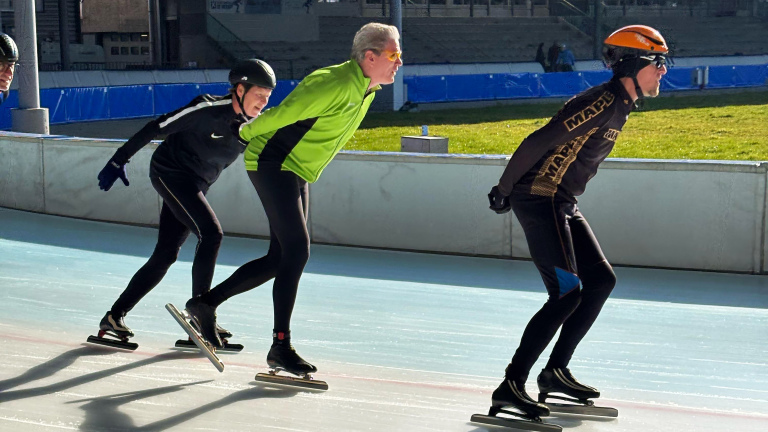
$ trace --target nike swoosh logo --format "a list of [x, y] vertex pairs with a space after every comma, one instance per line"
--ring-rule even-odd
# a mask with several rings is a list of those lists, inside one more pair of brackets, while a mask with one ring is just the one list
[[218, 138], [222, 138], [224, 136], [218, 135], [217, 135], [214, 133], [212, 133], [211, 136], [211, 138], [218, 139]]

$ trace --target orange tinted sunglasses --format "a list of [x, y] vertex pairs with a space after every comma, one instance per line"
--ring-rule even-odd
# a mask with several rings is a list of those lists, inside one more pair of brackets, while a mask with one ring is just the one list
[[386, 56], [389, 61], [394, 62], [397, 60], [402, 60], [402, 52], [400, 51], [389, 51], [385, 50], [381, 52]]

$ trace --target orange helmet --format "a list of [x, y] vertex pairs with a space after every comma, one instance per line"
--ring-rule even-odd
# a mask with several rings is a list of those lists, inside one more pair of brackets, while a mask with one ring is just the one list
[[[636, 61], [629, 62], [626, 60], [646, 59], [649, 63], [655, 59], [663, 59], [669, 51], [669, 49], [663, 36], [656, 30], [648, 26], [640, 25], [630, 25], [617, 30], [607, 37], [604, 42], [603, 55], [605, 63], [616, 72], [621, 72], [623, 63], [636, 63]], [[623, 71], [626, 75], [627, 71]]]

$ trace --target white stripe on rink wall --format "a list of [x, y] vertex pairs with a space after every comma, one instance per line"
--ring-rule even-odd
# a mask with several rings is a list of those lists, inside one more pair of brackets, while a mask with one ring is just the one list
[[[578, 205], [589, 222], [611, 264], [755, 273], [768, 273], [768, 208], [768, 162], [680, 161], [610, 159], [604, 162]], [[529, 258], [528, 246], [513, 213], [498, 215], [488, 210], [487, 192], [496, 184], [506, 164], [505, 156], [446, 155], [391, 153], [341, 152], [326, 169], [317, 183], [310, 185], [310, 236], [315, 243], [511, 258]], [[161, 201], [148, 180], [149, 161], [154, 145], [139, 151], [128, 166], [130, 188], [119, 182], [107, 193], [98, 189], [96, 175], [123, 141], [44, 136], [10, 133], [0, 137], [0, 206], [81, 218], [134, 224], [157, 225]], [[207, 196], [226, 233], [268, 237], [268, 226], [258, 197], [244, 172], [242, 159], [225, 171]]]

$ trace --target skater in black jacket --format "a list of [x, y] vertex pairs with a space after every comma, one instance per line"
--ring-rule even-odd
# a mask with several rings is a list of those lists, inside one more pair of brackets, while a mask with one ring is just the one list
[[[119, 177], [127, 187], [126, 165], [131, 157], [158, 135], [168, 135], [152, 155], [150, 166], [150, 181], [163, 200], [159, 223], [158, 242], [149, 260], [132, 278], [127, 287], [101, 321], [99, 339], [106, 333], [125, 341], [134, 334], [124, 321], [125, 315], [148, 293], [157, 285], [177, 258], [179, 250], [191, 231], [197, 238], [197, 246], [192, 268], [192, 296], [199, 296], [210, 290], [216, 260], [223, 233], [216, 216], [205, 196], [222, 171], [244, 152], [246, 146], [234, 133], [241, 124], [261, 113], [276, 85], [276, 78], [270, 66], [261, 60], [251, 59], [238, 62], [229, 73], [230, 93], [224, 96], [200, 95], [185, 106], [151, 121], [120, 147], [98, 175], [99, 187], [107, 192]], [[232, 336], [229, 332], [219, 327], [218, 331], [224, 339]]]
[[18, 49], [13, 39], [5, 33], [0, 33], [0, 105], [6, 100], [14, 76], [15, 66], [19, 59], [19, 54]]
[[[511, 406], [521, 411], [527, 420], [548, 415], [552, 406], [543, 403], [550, 393], [563, 393], [582, 406], [590, 406], [588, 399], [600, 397], [599, 390], [577, 382], [567, 367], [574, 351], [593, 324], [616, 283], [616, 277], [586, 220], [577, 206], [577, 197], [584, 192], [586, 184], [596, 173], [599, 165], [609, 154], [637, 100], [658, 95], [662, 76], [666, 73], [667, 44], [659, 32], [650, 27], [635, 25], [619, 29], [605, 40], [604, 55], [606, 63], [613, 70], [613, 78], [574, 97], [544, 126], [527, 137], [513, 154], [498, 184], [489, 192], [490, 208], [500, 214], [513, 209], [524, 231], [532, 259], [541, 274], [549, 296], [548, 300], [530, 321], [523, 333], [520, 345], [506, 370], [505, 379], [492, 395], [492, 404], [496, 409]], [[535, 402], [525, 391], [525, 384], [531, 368], [555, 335], [559, 328], [561, 332], [545, 368], [538, 377], [539, 399]]]

